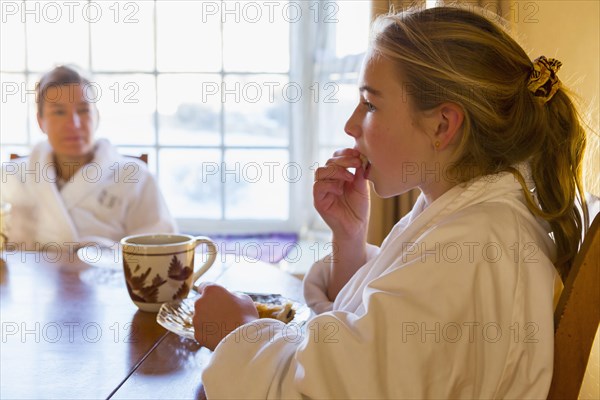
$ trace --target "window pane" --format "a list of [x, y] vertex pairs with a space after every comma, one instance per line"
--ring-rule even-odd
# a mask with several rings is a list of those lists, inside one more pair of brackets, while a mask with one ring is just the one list
[[24, 2], [23, 7], [28, 11], [26, 15], [27, 33], [27, 52], [29, 69], [35, 71], [46, 71], [60, 64], [74, 64], [85, 69], [89, 69], [89, 40], [88, 19], [87, 14], [82, 10], [89, 10], [87, 1], [71, 2]]
[[19, 9], [21, 4], [16, 2], [8, 3], [2, 4], [2, 22], [0, 25], [0, 69], [16, 71], [19, 70], [25, 70], [25, 25]]
[[98, 91], [98, 99], [97, 104], [100, 115], [100, 121], [97, 135], [108, 138], [113, 144], [130, 144], [147, 145], [155, 143], [155, 130], [153, 121], [155, 108], [155, 91], [154, 76], [145, 74], [109, 75], [98, 74], [93, 79]]
[[338, 0], [333, 8], [333, 3], [329, 2], [324, 3], [324, 20], [325, 24], [329, 21], [336, 24], [336, 57], [340, 58], [349, 55], [362, 53], [366, 51], [368, 45], [369, 33], [371, 1], [367, 0], [340, 1]]
[[97, 11], [97, 21], [91, 22], [92, 52], [92, 62], [94, 70], [109, 71], [152, 71], [154, 67], [154, 1], [130, 1], [124, 2], [110, 1], [108, 2], [91, 2]]
[[287, 76], [275, 75], [228, 75], [223, 83], [221, 90], [224, 102], [225, 122], [225, 144], [232, 146], [287, 146], [289, 142], [289, 112], [291, 102], [296, 102], [300, 100], [302, 88], [297, 84], [288, 82]]
[[23, 144], [27, 144], [27, 102], [28, 98], [34, 98], [34, 95], [27, 95], [26, 90], [25, 77], [21, 74], [16, 74], [2, 73], [0, 76], [0, 86], [2, 89], [2, 102], [0, 102], [0, 138], [2, 143]]
[[219, 75], [181, 74], [174, 75], [164, 74], [158, 76], [159, 143], [167, 145], [192, 145], [217, 146], [221, 144], [220, 126], [221, 100], [220, 94], [221, 80]]
[[221, 154], [219, 150], [203, 149], [179, 149], [162, 149], [159, 153], [159, 180], [162, 192], [167, 202], [169, 209], [175, 218], [187, 218], [222, 219], [221, 201]]
[[157, 68], [162, 71], [203, 72], [218, 72], [221, 68], [221, 24], [218, 18], [209, 18], [211, 7], [219, 3], [216, 2], [180, 1], [157, 1]]
[[228, 150], [225, 154], [225, 163], [223, 181], [225, 182], [226, 204], [225, 219], [251, 219], [286, 220], [289, 216], [289, 199], [290, 183], [299, 181], [301, 173], [299, 165], [289, 163], [288, 152], [284, 150]]
[[41, 74], [32, 74], [28, 76], [27, 85], [27, 91], [32, 94], [27, 96], [27, 106], [29, 117], [28, 119], [29, 123], [29, 131], [30, 135], [29, 142], [32, 146], [39, 142], [47, 140], [47, 137], [45, 133], [43, 133], [39, 127], [37, 120], [37, 105], [35, 97], [35, 88], [41, 77]]
[[349, 84], [332, 82], [338, 90], [335, 96], [337, 102], [331, 102], [323, 101], [319, 103], [319, 141], [320, 147], [326, 146], [335, 148], [350, 147], [354, 147], [354, 140], [348, 135], [344, 131], [345, 124], [352, 114], [359, 101], [359, 94], [357, 84]]
[[297, 18], [300, 6], [295, 2], [288, 3], [287, 1], [273, 2], [254, 2], [232, 1], [220, 3], [220, 12], [208, 18], [218, 18], [224, 21], [223, 25], [224, 67], [225, 71], [274, 72], [287, 72], [289, 68], [289, 21]]

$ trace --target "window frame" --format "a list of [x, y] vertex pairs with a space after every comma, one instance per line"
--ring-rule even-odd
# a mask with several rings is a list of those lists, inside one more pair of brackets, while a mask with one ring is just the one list
[[[312, 135], [303, 136], [302, 132], [310, 132], [311, 124], [307, 122], [310, 118], [297, 118], [296, 116], [309, 116], [315, 106], [311, 103], [308, 95], [303, 94], [300, 101], [294, 103], [288, 102], [289, 114], [288, 145], [268, 147], [270, 149], [286, 149], [289, 155], [289, 162], [299, 163], [303, 175], [300, 181], [289, 184], [289, 211], [287, 220], [245, 219], [226, 220], [224, 214], [222, 219], [176, 218], [181, 231], [209, 233], [257, 233], [279, 231], [300, 232], [305, 228], [312, 204], [311, 188], [313, 171], [310, 162], [313, 144]], [[218, 74], [223, 81], [228, 75], [248, 76], [260, 74], [256, 72], [245, 72], [225, 71], [222, 63], [220, 71], [203, 72], [199, 71], [188, 72], [158, 71], [157, 36], [157, 1], [153, 0], [152, 9], [153, 20], [152, 27], [154, 33], [153, 42], [154, 53], [153, 70], [94, 70], [92, 60], [92, 40], [91, 23], [88, 21], [88, 71], [93, 77], [116, 75], [125, 76], [132, 75], [151, 75], [154, 82], [155, 100], [153, 115], [153, 144], [140, 144], [114, 145], [122, 154], [131, 154], [141, 148], [150, 150], [149, 167], [159, 181], [161, 172], [158, 156], [161, 149], [170, 148], [219, 148], [223, 157], [227, 148], [260, 149], [265, 147], [229, 146], [225, 144], [224, 104], [221, 104], [219, 115], [221, 120], [220, 128], [221, 142], [220, 146], [171, 146], [159, 143], [158, 80], [162, 74]], [[310, 18], [302, 18], [298, 23], [289, 23], [290, 53], [290, 68], [286, 73], [272, 72], [264, 73], [287, 76], [289, 82], [298, 82], [304, 90], [313, 84], [311, 62], [313, 53], [310, 47], [312, 34], [312, 22]], [[24, 126], [26, 139], [25, 143], [12, 140], [3, 136], [0, 140], [4, 149], [21, 149], [27, 152], [42, 136], [36, 136], [37, 129], [34, 96], [28, 96], [27, 119]], [[10, 74], [17, 74], [23, 77], [28, 88], [32, 88], [33, 78], [45, 72], [30, 69], [27, 61], [28, 45], [27, 25], [35, 22], [28, 20], [23, 24], [25, 43], [25, 55], [24, 70], [0, 70], [3, 76]], [[310, 15], [310, 8], [317, 0], [310, 2], [295, 2], [301, 6], [304, 15]], [[225, 205], [224, 183], [220, 182], [222, 195], [221, 208]]]

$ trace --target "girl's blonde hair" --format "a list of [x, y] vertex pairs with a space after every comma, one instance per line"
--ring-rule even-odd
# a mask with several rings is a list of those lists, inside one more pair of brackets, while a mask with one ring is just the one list
[[[547, 103], [535, 96], [527, 87], [533, 64], [528, 55], [500, 25], [475, 12], [453, 7], [439, 7], [425, 10], [408, 11], [380, 16], [374, 23], [371, 48], [374, 52], [396, 63], [413, 105], [417, 110], [429, 110], [445, 102], [452, 102], [461, 106], [464, 111], [463, 135], [457, 153], [457, 160], [452, 167], [452, 173], [461, 183], [477, 176], [509, 171], [516, 175], [523, 187], [529, 209], [536, 215], [546, 219], [551, 227], [559, 256], [556, 265], [564, 280], [569, 272], [570, 264], [578, 249], [588, 222], [582, 178], [582, 163], [586, 142], [586, 136], [579, 116], [567, 90], [562, 86]], [[525, 160], [530, 163], [537, 201], [530, 193], [522, 176], [513, 166]]]

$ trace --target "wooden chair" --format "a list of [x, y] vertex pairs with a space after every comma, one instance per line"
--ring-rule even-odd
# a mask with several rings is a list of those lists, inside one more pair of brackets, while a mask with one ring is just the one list
[[600, 213], [594, 220], [589, 229], [579, 252], [575, 258], [572, 267], [555, 311], [554, 371], [548, 399], [577, 399], [581, 388], [593, 343], [600, 321]]
[[[147, 153], [143, 153], [138, 156], [127, 156], [125, 157], [130, 157], [137, 158], [144, 162], [146, 164], [148, 164], [148, 155]], [[26, 156], [21, 156], [15, 153], [11, 153], [9, 157], [10, 157], [10, 160], [13, 160], [21, 157], [25, 157]]]
[[146, 164], [148, 164], [148, 155], [147, 153], [143, 153], [136, 157], [138, 158]]

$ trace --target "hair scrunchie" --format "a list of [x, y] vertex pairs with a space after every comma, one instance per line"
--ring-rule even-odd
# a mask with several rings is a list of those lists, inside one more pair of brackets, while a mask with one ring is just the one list
[[562, 65], [562, 64], [558, 59], [548, 58], [541, 56], [533, 61], [533, 67], [528, 80], [527, 87], [533, 94], [533, 95], [542, 99], [543, 103], [548, 102], [558, 90], [560, 86], [560, 82], [556, 74]]

